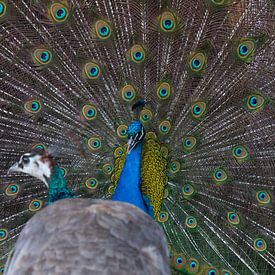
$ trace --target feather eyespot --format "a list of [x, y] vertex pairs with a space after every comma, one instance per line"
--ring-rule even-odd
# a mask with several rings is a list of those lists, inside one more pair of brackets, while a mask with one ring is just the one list
[[161, 222], [162, 223], [167, 221], [169, 217], [169, 216], [168, 212], [164, 211], [160, 211], [157, 217], [158, 222]]
[[122, 99], [126, 101], [127, 102], [131, 102], [135, 99], [136, 93], [136, 92], [133, 86], [129, 84], [126, 85], [122, 88], [120, 92]]
[[264, 97], [258, 94], [252, 94], [246, 99], [246, 103], [247, 107], [250, 112], [255, 112], [261, 110], [266, 105], [267, 101]]
[[119, 125], [116, 132], [117, 132], [117, 135], [121, 138], [127, 138], [128, 130], [127, 132], [128, 127], [125, 125]]
[[2, 1], [0, 1], [0, 18], [4, 16], [6, 13], [7, 8], [6, 7], [6, 3]]
[[88, 141], [88, 148], [92, 151], [96, 151], [100, 149], [101, 147], [101, 143], [100, 139], [95, 137], [91, 137]]
[[190, 216], [188, 217], [187, 217], [185, 221], [185, 226], [186, 224], [187, 228], [193, 229], [197, 227], [197, 222], [196, 218]]
[[103, 40], [108, 39], [111, 35], [111, 28], [110, 26], [106, 21], [102, 20], [98, 20], [95, 25], [95, 29], [96, 31], [97, 37]]
[[50, 13], [51, 19], [57, 23], [60, 23], [65, 22], [69, 15], [69, 12], [68, 7], [60, 3], [53, 3], [50, 7]]
[[101, 74], [101, 71], [99, 65], [93, 62], [88, 62], [90, 63], [86, 63], [84, 67], [84, 71], [87, 78], [90, 79], [94, 80], [99, 78]]
[[194, 259], [195, 258], [191, 258], [188, 260], [187, 269], [190, 273], [195, 274], [197, 272], [198, 272], [200, 264], [199, 266], [199, 264], [198, 260]]
[[174, 174], [180, 171], [180, 162], [178, 161], [173, 161], [174, 162], [171, 162], [170, 167], [170, 171], [173, 175]]
[[108, 175], [112, 173], [113, 171], [113, 166], [111, 164], [107, 163], [108, 164], [104, 164], [103, 167], [103, 172]]
[[185, 184], [182, 188], [183, 195], [186, 197], [189, 197], [193, 195], [194, 193], [194, 189], [192, 185], [190, 184]]
[[96, 119], [97, 115], [97, 111], [96, 107], [88, 104], [86, 105], [84, 105], [82, 109], [82, 114], [86, 120], [90, 121]]
[[166, 11], [162, 13], [160, 17], [160, 26], [162, 31], [167, 32], [173, 32], [175, 29], [177, 25], [176, 19], [173, 13], [168, 11]]
[[174, 268], [178, 270], [182, 270], [184, 266], [186, 263], [186, 259], [184, 255], [182, 254], [177, 254], [173, 256], [171, 260], [171, 263]]
[[189, 67], [193, 72], [198, 73], [202, 71], [205, 67], [206, 63], [206, 56], [202, 53], [195, 53], [192, 57], [189, 62]]
[[29, 113], [34, 114], [35, 114], [41, 111], [42, 105], [41, 107], [41, 102], [37, 100], [29, 100], [31, 101], [27, 101], [24, 105], [25, 110]]
[[227, 219], [229, 222], [230, 223], [234, 225], [236, 225], [240, 223], [240, 219], [238, 214], [234, 212], [228, 212], [227, 215]]
[[117, 159], [117, 157], [121, 157], [122, 156], [124, 152], [122, 147], [117, 147], [114, 152], [114, 155]]
[[20, 187], [19, 189], [19, 185], [15, 184], [10, 184], [6, 187], [5, 192], [5, 194], [8, 196], [13, 197], [11, 196], [15, 196], [19, 193]]
[[240, 42], [237, 48], [237, 54], [239, 59], [244, 62], [248, 62], [252, 59], [251, 58], [255, 51], [256, 44], [254, 40], [250, 39], [242, 39], [244, 40]]
[[52, 59], [52, 52], [49, 50], [43, 48], [39, 48], [34, 50], [32, 55], [33, 59], [33, 60], [36, 64], [37, 65], [46, 65], [50, 63]]
[[264, 252], [267, 248], [267, 245], [265, 240], [261, 238], [257, 238], [258, 239], [255, 239], [253, 244], [254, 244], [255, 251], [256, 250], [260, 252]]
[[223, 270], [221, 274], [224, 275], [231, 275], [233, 274], [229, 271], [225, 270]]
[[239, 146], [235, 146], [232, 150], [232, 154], [235, 159], [238, 163], [242, 163], [246, 160], [247, 160], [249, 156], [248, 149], [247, 150], [244, 146], [240, 145]]
[[130, 57], [133, 62], [138, 63], [138, 64], [143, 62], [145, 59], [145, 52], [144, 48], [140, 45], [135, 45], [131, 48], [130, 53]]
[[197, 142], [195, 137], [191, 136], [188, 136], [184, 138], [183, 141], [183, 147], [185, 151], [189, 152], [193, 150], [196, 145]]
[[86, 180], [85, 183], [86, 188], [91, 189], [93, 190], [97, 188], [98, 184], [98, 183], [97, 179], [93, 178], [90, 178]]
[[0, 241], [3, 241], [7, 239], [8, 235], [8, 230], [3, 228], [1, 228], [0, 231]]
[[147, 109], [143, 109], [140, 113], [140, 120], [144, 123], [148, 122], [152, 119], [153, 115], [151, 111], [152, 110]]
[[168, 134], [171, 128], [171, 123], [169, 121], [165, 120], [166, 121], [162, 121], [159, 125], [159, 130], [161, 134]]
[[224, 183], [228, 178], [227, 174], [226, 173], [222, 168], [220, 168], [216, 169], [212, 174], [212, 177], [216, 184], [219, 184], [217, 185]]
[[258, 191], [256, 194], [257, 201], [261, 204], [269, 204], [271, 200], [271, 198], [269, 194], [267, 193], [269, 192], [263, 191]]
[[209, 267], [205, 270], [207, 271], [203, 274], [210, 275], [217, 275], [218, 274], [218, 270], [216, 268], [212, 267]]
[[164, 100], [170, 97], [171, 93], [171, 87], [169, 83], [168, 82], [164, 82], [160, 84], [157, 89], [157, 96], [160, 98], [158, 99]]
[[31, 212], [35, 212], [41, 209], [43, 205], [43, 202], [41, 200], [35, 199], [36, 200], [32, 200], [29, 205], [29, 207], [28, 207]]
[[198, 119], [202, 118], [205, 114], [206, 110], [206, 103], [202, 101], [196, 101], [198, 102], [194, 102], [191, 106], [192, 110], [192, 114], [193, 118]]

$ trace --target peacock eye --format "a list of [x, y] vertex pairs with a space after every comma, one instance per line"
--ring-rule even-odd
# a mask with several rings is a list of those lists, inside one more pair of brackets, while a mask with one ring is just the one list
[[99, 65], [93, 62], [90, 62], [85, 64], [84, 69], [85, 74], [88, 78], [89, 79], [94, 79], [92, 80], [99, 78], [100, 74], [101, 76], [101, 71]]
[[256, 40], [255, 40], [252, 38], [242, 38], [239, 43], [236, 49], [237, 51], [237, 56], [240, 61], [248, 63], [251, 60], [253, 55], [254, 55], [257, 45]]
[[1, 1], [0, 4], [0, 17], [4, 16], [6, 12], [6, 4], [5, 3]]
[[196, 119], [198, 119], [205, 115], [206, 109], [206, 103], [202, 101], [199, 101], [192, 104], [192, 116]]
[[234, 212], [228, 212], [227, 214], [227, 218], [229, 222], [230, 223], [234, 225], [236, 225], [240, 223], [240, 218], [238, 214]]
[[176, 260], [177, 263], [180, 264], [183, 262], [182, 258], [178, 257]]
[[258, 238], [254, 240], [254, 246], [255, 250], [260, 251], [258, 252], [262, 252], [266, 250], [267, 249], [267, 245], [265, 240], [260, 238]]
[[121, 89], [120, 94], [123, 100], [127, 101], [125, 102], [129, 102], [133, 101], [136, 95], [136, 92], [133, 86], [129, 84], [126, 85]]
[[1, 230], [0, 228], [0, 241], [2, 241], [6, 239], [7, 239], [8, 235], [8, 233], [7, 229], [2, 228]]
[[212, 269], [208, 271], [208, 275], [216, 275], [216, 271]]
[[95, 137], [91, 137], [88, 141], [88, 148], [93, 151], [95, 151], [101, 148], [102, 144], [101, 146], [101, 141], [100, 139]]
[[91, 189], [92, 189], [92, 190], [97, 188], [98, 184], [98, 183], [97, 179], [93, 178], [90, 178], [86, 180], [85, 184], [86, 188]]
[[182, 189], [183, 195], [187, 197], [189, 197], [194, 193], [194, 189], [192, 185], [187, 183], [187, 184], [184, 185]]
[[228, 178], [228, 177], [226, 173], [222, 168], [219, 168], [215, 170], [212, 175], [213, 175], [213, 178], [216, 184], [221, 184], [225, 182]]
[[171, 94], [171, 86], [168, 82], [164, 82], [160, 84], [157, 89], [157, 96], [160, 98], [158, 99], [164, 100], [168, 98]]
[[134, 53], [134, 57], [136, 61], [140, 61], [143, 57], [143, 53], [140, 51], [138, 51]]
[[57, 23], [61, 23], [65, 21], [66, 21], [67, 17], [68, 19], [69, 12], [68, 8], [64, 5], [60, 3], [53, 3], [50, 7], [50, 15], [52, 20]]
[[35, 212], [41, 209], [43, 205], [43, 202], [42, 201], [38, 199], [36, 199], [32, 200], [29, 204], [29, 209], [31, 212]]
[[88, 104], [86, 105], [82, 108], [82, 114], [87, 121], [91, 121], [95, 119], [96, 119], [97, 115], [97, 111], [96, 107]]
[[61, 8], [57, 10], [56, 13], [56, 18], [60, 20], [60, 19], [64, 19], [65, 18], [67, 13], [65, 9], [66, 8]]
[[102, 20], [98, 20], [95, 25], [95, 29], [97, 37], [104, 40], [109, 38], [111, 35], [111, 31], [112, 31], [110, 26], [106, 21]]
[[166, 120], [162, 121], [159, 125], [159, 130], [161, 134], [168, 134], [169, 130], [170, 132], [171, 127], [171, 123], [169, 121]]
[[10, 184], [5, 190], [5, 194], [8, 196], [13, 197], [11, 196], [16, 196], [19, 192], [19, 186], [16, 184]]
[[134, 45], [130, 50], [130, 56], [132, 61], [136, 63], [142, 63], [140, 62], [144, 61], [145, 57], [145, 51], [141, 45]]
[[157, 218], [158, 222], [161, 222], [162, 223], [167, 221], [169, 217], [168, 212], [164, 211], [161, 211], [158, 216]]
[[201, 65], [201, 64], [200, 60], [196, 59], [193, 59], [192, 61], [192, 65], [195, 69], [199, 69]]
[[52, 59], [52, 52], [49, 50], [42, 48], [38, 48], [33, 51], [32, 55], [34, 62], [38, 65], [45, 65], [50, 63]]
[[171, 32], [175, 30], [176, 26], [176, 19], [173, 13], [169, 11], [166, 11], [162, 13], [160, 17], [160, 26], [162, 30], [162, 31], [167, 32]]
[[185, 223], [188, 228], [193, 229], [197, 227], [197, 220], [193, 217], [187, 217]]
[[190, 60], [189, 63], [190, 69], [194, 72], [198, 72], [203, 70], [205, 66], [206, 62], [206, 55], [205, 57], [204, 53], [198, 52], [197, 54], [196, 52]]

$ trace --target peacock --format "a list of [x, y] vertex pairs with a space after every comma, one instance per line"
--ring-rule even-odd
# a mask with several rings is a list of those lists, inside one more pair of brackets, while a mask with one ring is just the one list
[[[127, 201], [141, 208], [163, 227], [169, 248], [171, 270], [173, 274], [242, 275], [251, 274], [270, 275], [275, 273], [274, 217], [275, 149], [274, 65], [275, 61], [275, 4], [273, 0], [99, 0], [21, 0], [0, 0], [0, 77], [1, 81], [0, 92], [0, 202], [1, 206], [0, 227], [0, 264], [3, 273], [5, 263], [24, 225], [36, 212], [57, 200], [64, 198], [86, 198]], [[41, 161], [42, 175], [33, 170], [25, 174], [16, 172], [13, 165], [18, 160], [20, 165]], [[61, 192], [50, 188], [50, 176], [47, 163], [53, 166]]]

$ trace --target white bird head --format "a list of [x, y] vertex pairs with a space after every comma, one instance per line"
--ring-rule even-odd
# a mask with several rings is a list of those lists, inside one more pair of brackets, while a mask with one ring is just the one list
[[12, 165], [8, 171], [8, 173], [17, 172], [22, 172], [32, 176], [44, 182], [48, 188], [48, 181], [51, 175], [53, 165], [53, 161], [51, 156], [45, 151], [39, 150], [34, 150], [29, 153], [26, 153], [21, 156], [18, 162], [16, 162], [13, 166]]

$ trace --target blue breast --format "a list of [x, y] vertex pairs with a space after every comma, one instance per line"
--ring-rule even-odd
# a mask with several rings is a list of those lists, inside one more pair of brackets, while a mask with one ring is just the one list
[[127, 154], [124, 166], [121, 173], [115, 192], [111, 200], [126, 202], [134, 205], [139, 208], [148, 213], [148, 209], [144, 202], [143, 197], [141, 191], [141, 180], [140, 171], [141, 163], [142, 143], [140, 143], [128, 154]]

